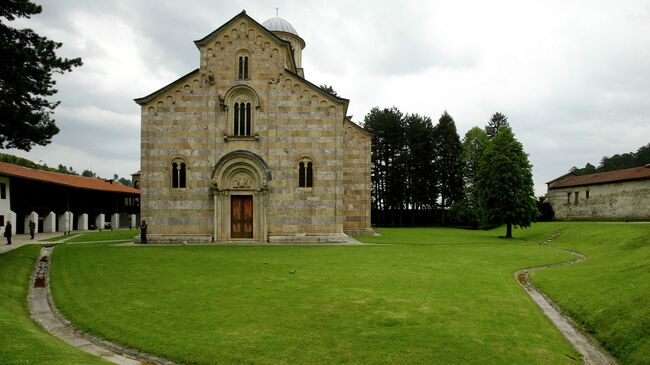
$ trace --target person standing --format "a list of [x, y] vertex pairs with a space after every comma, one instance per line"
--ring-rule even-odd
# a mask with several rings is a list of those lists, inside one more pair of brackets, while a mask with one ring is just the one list
[[142, 244], [146, 244], [147, 242], [147, 228], [148, 228], [145, 220], [143, 220], [140, 227], [141, 242]]
[[36, 225], [34, 221], [30, 219], [29, 222], [29, 229], [31, 238], [29, 239], [34, 239], [35, 235], [35, 233]]
[[8, 221], [5, 227], [5, 230], [4, 235], [7, 239], [7, 245], [11, 245], [12, 231], [12, 226], [10, 221]]

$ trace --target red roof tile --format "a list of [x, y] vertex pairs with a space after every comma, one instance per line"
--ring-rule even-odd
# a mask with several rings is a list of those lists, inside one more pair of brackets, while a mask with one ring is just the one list
[[598, 173], [579, 176], [570, 176], [564, 179], [554, 182], [559, 179], [549, 181], [549, 189], [579, 186], [591, 185], [617, 182], [650, 179], [650, 165], [646, 165], [646, 166]]
[[8, 163], [0, 162], [0, 175], [12, 176], [32, 180], [40, 181], [82, 189], [98, 190], [102, 191], [117, 192], [136, 194], [140, 195], [140, 190], [127, 186], [115, 182], [111, 183], [101, 179], [72, 175], [60, 173], [38, 170]]

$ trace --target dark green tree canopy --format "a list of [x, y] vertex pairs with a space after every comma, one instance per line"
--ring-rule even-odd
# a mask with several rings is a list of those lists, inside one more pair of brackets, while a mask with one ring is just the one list
[[434, 130], [435, 141], [436, 159], [434, 164], [436, 172], [438, 176], [441, 205], [443, 209], [442, 222], [444, 226], [444, 209], [450, 206], [462, 198], [463, 190], [463, 171], [462, 154], [463, 148], [453, 118], [445, 111], [440, 118]]
[[489, 139], [492, 139], [501, 128], [505, 127], [509, 127], [508, 120], [506, 116], [498, 112], [496, 112], [491, 118], [485, 128], [485, 131]]
[[571, 171], [578, 175], [583, 175], [600, 172], [604, 172], [643, 166], [650, 163], [650, 142], [644, 146], [640, 147], [636, 152], [631, 152], [620, 154], [616, 154], [610, 157], [606, 156], [603, 156], [598, 167], [596, 167], [590, 163], [588, 163], [582, 168], [572, 167]]
[[30, 29], [14, 29], [6, 23], [20, 17], [28, 18], [43, 11], [41, 7], [26, 0], [6, 0], [0, 4], [0, 54], [2, 58], [0, 65], [0, 148], [16, 148], [29, 151], [33, 145], [47, 145], [59, 130], [52, 118], [53, 110], [60, 103], [49, 100], [57, 91], [54, 87], [53, 73], [63, 73], [83, 64], [80, 58], [68, 59], [57, 57], [56, 50], [63, 45], [40, 36]]
[[486, 208], [486, 217], [489, 223], [507, 225], [506, 237], [512, 237], [512, 225], [523, 227], [528, 227], [539, 214], [536, 204], [532, 174], [532, 167], [520, 142], [516, 139], [508, 126], [500, 128], [485, 150], [481, 159], [479, 169], [479, 188], [482, 205]]
[[483, 224], [484, 218], [484, 208], [481, 204], [478, 188], [478, 177], [480, 162], [483, 153], [489, 142], [487, 135], [484, 130], [478, 127], [474, 127], [466, 132], [462, 145], [463, 176], [464, 180], [464, 194], [462, 200], [453, 207], [455, 218], [458, 223], [465, 224], [474, 227], [479, 227]]
[[324, 84], [319, 86], [320, 89], [336, 97], [338, 97], [338, 93], [334, 90], [332, 86]]

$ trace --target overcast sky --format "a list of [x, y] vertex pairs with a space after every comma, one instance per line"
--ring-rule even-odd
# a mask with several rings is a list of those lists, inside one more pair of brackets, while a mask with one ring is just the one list
[[55, 166], [62, 163], [78, 170], [91, 169], [103, 177], [112, 177], [113, 173], [127, 177], [139, 169], [140, 108], [131, 99], [145, 96], [198, 67], [200, 55], [192, 40], [200, 39], [243, 10], [260, 23], [274, 16], [277, 6], [281, 17], [291, 23], [307, 44], [302, 56], [306, 79], [316, 84], [331, 84], [340, 96], [350, 99], [349, 112], [359, 124], [372, 107], [396, 106], [405, 113], [421, 113], [436, 121], [446, 109], [455, 120], [461, 139], [472, 126], [484, 126], [494, 111], [505, 114], [532, 162], [537, 195], [545, 193], [545, 182], [588, 162], [597, 164], [602, 156], [633, 151], [650, 142], [650, 1], [497, 1], [311, 1], [132, 1], [42, 0], [43, 14], [13, 24], [27, 27], [64, 44], [59, 53], [67, 57], [82, 57], [84, 65], [59, 78], [56, 99], [62, 101], [54, 116], [61, 131], [50, 145], [23, 152], [10, 149], [11, 153]]

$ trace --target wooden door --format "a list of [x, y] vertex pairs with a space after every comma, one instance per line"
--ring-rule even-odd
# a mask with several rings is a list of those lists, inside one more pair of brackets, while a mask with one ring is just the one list
[[244, 195], [233, 195], [231, 198], [231, 238], [253, 238], [253, 197]]

